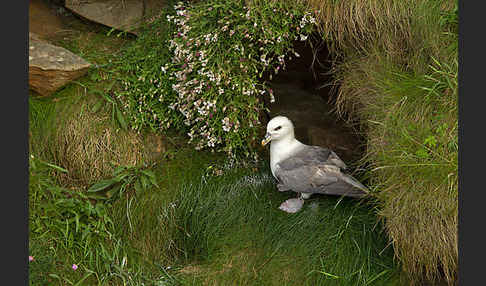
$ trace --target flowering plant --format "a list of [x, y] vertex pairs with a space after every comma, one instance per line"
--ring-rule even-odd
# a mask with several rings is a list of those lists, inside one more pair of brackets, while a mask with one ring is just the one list
[[140, 64], [134, 70], [134, 77], [124, 82], [125, 90], [118, 92], [132, 118], [132, 127], [138, 129], [146, 125], [162, 130], [172, 126], [186, 131], [190, 142], [194, 142], [197, 149], [207, 148], [224, 151], [230, 154], [250, 154], [258, 137], [259, 117], [264, 109], [263, 97], [268, 96], [270, 102], [274, 102], [274, 96], [263, 80], [263, 73], [276, 74], [286, 67], [286, 60], [299, 56], [292, 48], [293, 41], [298, 40], [304, 41], [315, 29], [315, 20], [313, 12], [308, 12], [302, 4], [288, 4], [283, 1], [248, 1], [228, 0], [211, 0], [190, 4], [176, 3], [173, 11], [160, 18], [159, 26], [164, 24], [166, 35], [158, 45], [165, 45], [163, 53], [146, 55], [146, 60], [151, 60], [152, 66], [149, 70]]

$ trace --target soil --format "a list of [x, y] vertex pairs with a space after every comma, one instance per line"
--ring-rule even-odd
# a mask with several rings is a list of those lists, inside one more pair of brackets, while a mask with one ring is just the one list
[[32, 32], [36, 34], [42, 39], [49, 41], [53, 41], [61, 38], [67, 34], [69, 34], [71, 30], [69, 23], [75, 20], [75, 16], [70, 13], [64, 8], [54, 3], [41, 0], [30, 0], [29, 5], [29, 32]]

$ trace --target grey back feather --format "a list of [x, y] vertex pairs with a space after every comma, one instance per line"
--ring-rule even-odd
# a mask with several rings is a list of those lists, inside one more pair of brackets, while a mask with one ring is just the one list
[[342, 195], [354, 197], [362, 197], [368, 192], [367, 188], [355, 179], [349, 175], [340, 171], [346, 169], [346, 164], [332, 151], [326, 148], [315, 146], [305, 146], [302, 150], [290, 157], [279, 162], [276, 167], [275, 174], [281, 185], [295, 192], [304, 193], [316, 193], [338, 195]]

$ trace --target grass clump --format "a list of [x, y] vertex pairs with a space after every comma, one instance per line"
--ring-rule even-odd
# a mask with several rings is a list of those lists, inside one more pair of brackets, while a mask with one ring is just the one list
[[[144, 140], [142, 136], [133, 131], [121, 129], [112, 116], [111, 106], [90, 94], [84, 99], [78, 86], [68, 87], [69, 93], [73, 92], [76, 94], [54, 99], [43, 99], [29, 98], [30, 119], [31, 125], [30, 152], [41, 159], [62, 167], [68, 170], [68, 173], [59, 173], [55, 174], [59, 182], [73, 186], [87, 186], [110, 176], [116, 166], [140, 166], [153, 161], [149, 148], [144, 148]], [[68, 89], [62, 92], [67, 93]]]
[[262, 97], [267, 96], [273, 101], [273, 91], [267, 88], [262, 79], [264, 73], [276, 73], [285, 68], [285, 61], [297, 55], [292, 47], [292, 40], [305, 40], [315, 28], [315, 18], [313, 14], [305, 10], [304, 5], [275, 1], [228, 1], [210, 0], [187, 5], [179, 3], [162, 15], [153, 25], [147, 34], [142, 35], [126, 54], [127, 60], [121, 68], [124, 74], [122, 90], [118, 92], [118, 96], [124, 103], [134, 130], [147, 126], [159, 130], [164, 130], [172, 126], [188, 134], [190, 142], [194, 142], [197, 149], [207, 148], [226, 152], [231, 154], [248, 155], [254, 150], [257, 140], [261, 115], [264, 109]]
[[456, 282], [458, 257], [457, 240], [457, 143], [457, 3], [452, 1], [318, 1], [308, 0], [310, 6], [321, 10], [319, 21], [322, 34], [329, 40], [331, 51], [334, 55], [333, 71], [337, 95], [337, 108], [341, 115], [347, 115], [350, 121], [357, 121], [367, 140], [367, 150], [362, 162], [370, 166], [369, 176], [380, 208], [379, 214], [383, 220], [396, 254], [412, 283], [419, 283], [425, 280], [436, 281], [443, 278], [451, 285]]
[[[386, 80], [381, 82], [382, 92], [388, 96], [380, 102], [389, 107], [386, 113], [374, 113], [374, 117], [367, 117], [375, 124], [370, 124], [368, 150], [369, 154], [375, 161], [372, 172], [380, 191], [377, 196], [382, 202], [381, 215], [387, 219], [387, 229], [405, 269], [409, 273], [418, 273], [432, 280], [438, 278], [440, 270], [450, 283], [456, 278], [458, 252], [457, 245], [457, 214], [458, 210], [457, 159], [458, 146], [457, 119], [457, 89], [452, 88], [449, 92], [442, 88], [438, 90], [433, 87], [435, 83], [430, 77], [405, 75], [388, 75]], [[424, 94], [424, 89], [432, 92]]]
[[[222, 176], [210, 175], [203, 169], [173, 186], [171, 195], [165, 192], [155, 193], [150, 197], [139, 201], [130, 207], [131, 237], [137, 244], [141, 252], [151, 253], [147, 260], [160, 270], [164, 269], [179, 285], [231, 285], [235, 284], [254, 285], [369, 285], [388, 285], [396, 280], [397, 269], [393, 261], [392, 249], [387, 247], [387, 240], [380, 232], [381, 226], [376, 224], [375, 217], [369, 206], [356, 204], [353, 200], [330, 197], [320, 197], [309, 201], [303, 211], [295, 215], [289, 215], [278, 210], [278, 206], [289, 195], [276, 192], [267, 167], [256, 172], [253, 168], [238, 168], [226, 169]], [[119, 222], [126, 225], [129, 221], [121, 215], [128, 210], [120, 210]]]

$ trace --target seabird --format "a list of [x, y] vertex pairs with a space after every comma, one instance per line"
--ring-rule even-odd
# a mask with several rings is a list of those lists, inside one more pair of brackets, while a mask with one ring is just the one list
[[299, 194], [297, 198], [289, 199], [280, 205], [279, 209], [291, 213], [295, 213], [301, 209], [305, 200], [315, 193], [322, 194], [345, 196], [357, 198], [361, 198], [368, 193], [368, 189], [353, 177], [343, 172], [347, 167], [345, 163], [331, 150], [323, 147], [306, 145], [297, 140], [294, 133], [294, 127], [291, 121], [285, 116], [276, 116], [269, 121], [267, 125], [267, 131], [265, 136], [261, 143], [264, 146], [270, 142], [270, 163], [271, 171], [277, 182], [277, 187], [278, 191], [293, 191]]

